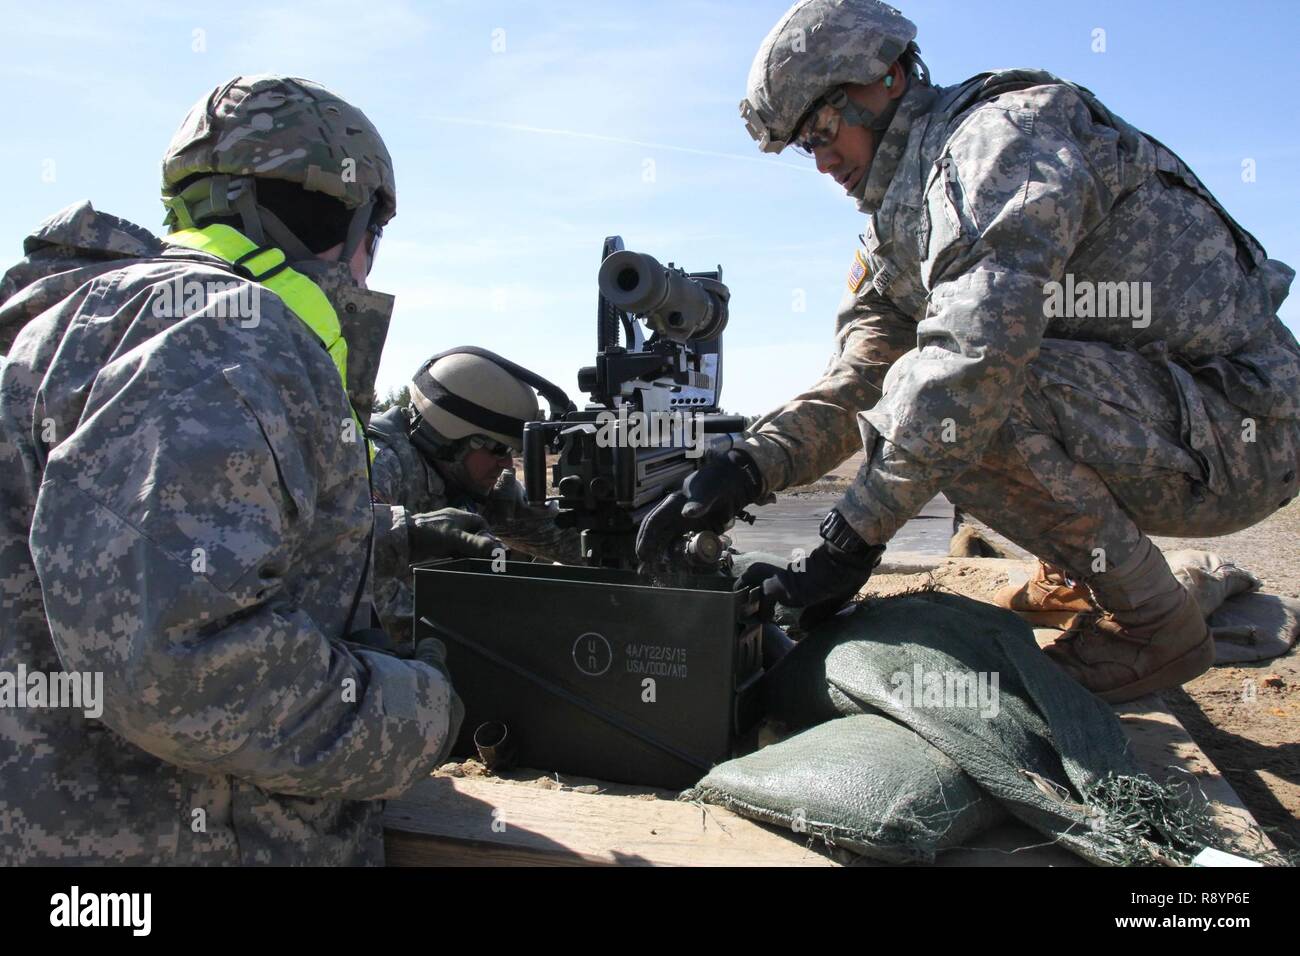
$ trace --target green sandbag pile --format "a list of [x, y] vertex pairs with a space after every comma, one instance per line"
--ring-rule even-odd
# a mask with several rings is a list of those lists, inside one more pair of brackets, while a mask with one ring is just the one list
[[985, 796], [956, 763], [907, 728], [880, 715], [859, 715], [828, 721], [787, 740], [718, 766], [691, 792], [691, 798], [721, 805], [738, 814], [791, 829], [872, 858], [895, 863], [932, 862], [938, 850], [959, 846], [1004, 816], [997, 804]]
[[[799, 809], [825, 829], [807, 831], [884, 860], [925, 859], [978, 833], [995, 819], [989, 801], [1084, 858], [1103, 865], [1186, 859], [1208, 842], [1219, 842], [1206, 813], [1187, 810], [1175, 789], [1143, 777], [1129, 755], [1125, 736], [1112, 710], [1057, 668], [1038, 648], [1028, 625], [1012, 613], [958, 595], [931, 592], [868, 603], [823, 625], [801, 643], [765, 678], [767, 715], [793, 729], [812, 728], [758, 752], [717, 766], [683, 798], [718, 803], [757, 818], [787, 824]], [[936, 758], [935, 750], [962, 770], [960, 775]]]

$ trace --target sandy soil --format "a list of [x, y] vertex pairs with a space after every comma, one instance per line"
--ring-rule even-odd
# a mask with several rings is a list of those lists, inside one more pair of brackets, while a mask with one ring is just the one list
[[[1164, 695], [1168, 705], [1240, 795], [1262, 826], [1273, 834], [1280, 847], [1300, 849], [1300, 653], [1293, 649], [1287, 656], [1258, 664], [1216, 667], [1181, 690]], [[1213, 551], [1262, 577], [1268, 592], [1300, 598], [1300, 503], [1299, 499], [1255, 527], [1239, 533], [1208, 540], [1156, 538], [1162, 549], [1195, 548]]]
[[864, 458], [864, 452], [857, 452], [835, 469], [816, 481], [806, 485], [788, 488], [782, 495], [798, 495], [822, 493], [841, 493], [847, 489], [858, 472]]

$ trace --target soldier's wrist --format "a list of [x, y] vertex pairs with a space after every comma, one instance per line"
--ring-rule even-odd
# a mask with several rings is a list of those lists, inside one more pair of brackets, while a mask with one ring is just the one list
[[833, 549], [832, 553], [856, 561], [876, 563], [884, 550], [884, 546], [871, 544], [862, 538], [837, 509], [831, 509], [820, 526], [819, 533], [825, 543]]
[[745, 451], [734, 448], [727, 452], [727, 460], [744, 476], [745, 490], [749, 502], [757, 501], [763, 496], [764, 482], [762, 473], [754, 459]]

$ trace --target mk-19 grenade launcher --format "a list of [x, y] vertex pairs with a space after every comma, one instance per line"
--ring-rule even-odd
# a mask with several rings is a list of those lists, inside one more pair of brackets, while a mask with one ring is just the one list
[[[722, 382], [722, 333], [727, 324], [729, 292], [718, 270], [692, 273], [624, 248], [620, 236], [606, 238], [598, 275], [597, 363], [578, 372], [579, 387], [591, 397], [591, 403], [554, 421], [528, 423], [525, 427], [523, 449], [526, 492], [530, 501], [557, 500], [559, 525], [580, 529], [585, 560], [590, 566], [636, 569], [635, 536], [642, 519], [701, 465], [708, 449], [725, 451], [745, 423], [742, 417], [720, 414], [719, 400]], [[708, 572], [727, 567], [727, 539], [706, 531], [686, 535], [669, 553], [674, 570]], [[559, 455], [550, 475], [559, 496], [548, 496], [547, 453]]]
[[[443, 561], [414, 569], [416, 635], [441, 637], [466, 716], [454, 754], [479, 753], [498, 769], [511, 760], [530, 767], [628, 783], [680, 788], [693, 784], [716, 763], [733, 755], [758, 718], [767, 630], [754, 592], [733, 590], [726, 539], [708, 532], [685, 536], [669, 550], [671, 573], [639, 574], [634, 544], [639, 522], [701, 464], [706, 445], [728, 447], [744, 421], [718, 413], [728, 296], [720, 272], [690, 273], [622, 248], [621, 239], [605, 240], [600, 276], [597, 364], [581, 370], [578, 381], [593, 401], [583, 410], [567, 411], [568, 400], [552, 402], [552, 420], [527, 423], [524, 434], [525, 483], [530, 502], [558, 501], [558, 521], [581, 530], [586, 566], [471, 559]], [[690, 422], [691, 428], [646, 435], [644, 424]], [[548, 453], [556, 456], [551, 476], [559, 495], [548, 496]]]

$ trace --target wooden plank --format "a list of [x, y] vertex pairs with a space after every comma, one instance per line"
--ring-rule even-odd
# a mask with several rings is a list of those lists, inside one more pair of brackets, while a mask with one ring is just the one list
[[[384, 818], [389, 866], [471, 865], [833, 865], [844, 862], [873, 866], [873, 862], [806, 846], [798, 835], [744, 819], [718, 807], [701, 808], [625, 787], [597, 795], [567, 789], [545, 790], [520, 781], [434, 776], [414, 787], [403, 799], [390, 801]], [[1154, 696], [1117, 709], [1140, 765], [1156, 779], [1192, 779], [1210, 801], [1216, 817], [1244, 850], [1267, 850], [1270, 846], [1235, 792], [1169, 711]], [[1084, 862], [1022, 824], [1007, 822], [983, 834], [969, 846], [942, 854], [936, 862], [942, 866], [1074, 866]]]
[[[1131, 752], [1141, 768], [1157, 781], [1186, 783], [1208, 800], [1213, 817], [1241, 852], [1269, 852], [1274, 845], [1259, 828], [1253, 816], [1226, 779], [1157, 694], [1151, 694], [1114, 707], [1131, 745]], [[1036, 629], [1035, 636], [1041, 646], [1055, 639], [1060, 632], [1052, 629]]]
[[1273, 844], [1259, 828], [1254, 818], [1228, 782], [1171, 711], [1153, 694], [1115, 708], [1131, 744], [1134, 758], [1155, 780], [1188, 782], [1208, 799], [1215, 821], [1230, 835], [1238, 848], [1246, 852], [1266, 852], [1273, 849]]
[[[809, 848], [797, 834], [741, 818], [719, 807], [700, 807], [651, 795], [590, 794], [568, 790], [543, 790], [519, 781], [435, 776], [413, 788], [404, 799], [389, 802], [384, 818], [388, 866], [535, 865], [623, 865], [792, 866], [879, 865], [844, 851], [829, 852], [819, 845]], [[1075, 866], [1087, 864], [1067, 851], [1049, 844], [1042, 835], [1016, 822], [1006, 822], [983, 834], [969, 847], [943, 853], [936, 862], [942, 866]]]
[[718, 808], [656, 798], [542, 789], [521, 783], [488, 778], [432, 777], [416, 786], [402, 799], [389, 801], [385, 815], [386, 843], [389, 865], [717, 865], [721, 866], [836, 865], [826, 852]]

